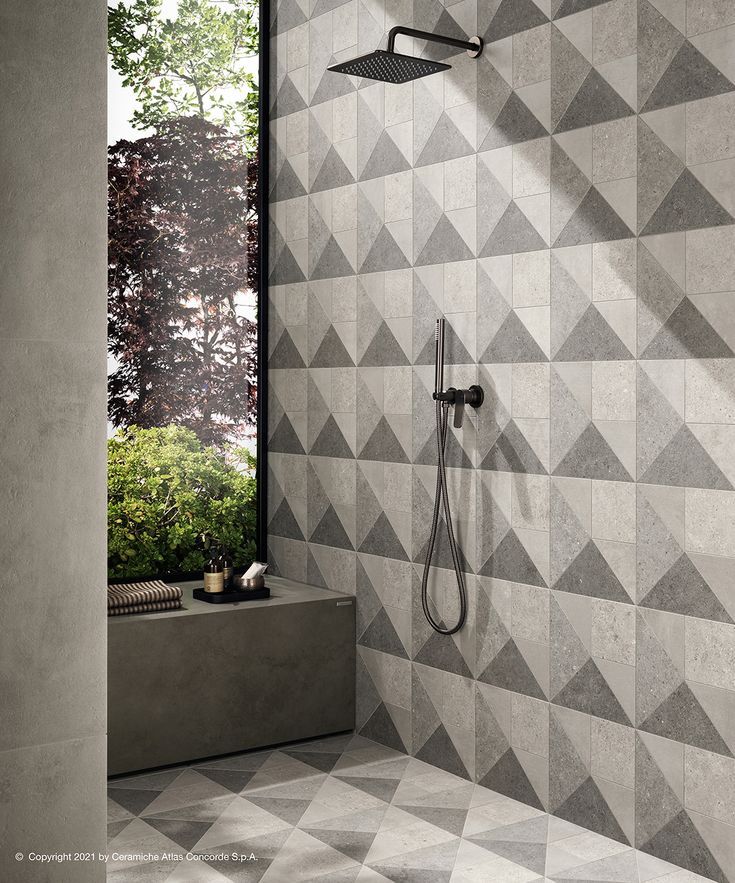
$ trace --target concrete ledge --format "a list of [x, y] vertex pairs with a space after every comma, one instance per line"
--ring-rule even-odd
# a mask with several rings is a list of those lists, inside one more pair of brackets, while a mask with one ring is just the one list
[[113, 775], [353, 729], [355, 710], [355, 608], [354, 597], [277, 578], [268, 578], [272, 598], [233, 605], [211, 605], [192, 599], [192, 592], [201, 582], [184, 584], [184, 610], [108, 618], [108, 775]]

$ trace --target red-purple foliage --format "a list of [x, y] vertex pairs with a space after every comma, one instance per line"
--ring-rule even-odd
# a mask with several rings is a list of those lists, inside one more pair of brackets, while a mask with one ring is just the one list
[[258, 248], [257, 229], [257, 157], [243, 153], [242, 141], [199, 117], [186, 117], [162, 125], [156, 134], [134, 141], [122, 140], [109, 148], [108, 165], [108, 264], [108, 348], [116, 363], [108, 382], [108, 415], [113, 425], [149, 427], [176, 424], [193, 429], [204, 444], [224, 445], [225, 441], [250, 435], [256, 420], [257, 324], [242, 311], [243, 294], [257, 289]]

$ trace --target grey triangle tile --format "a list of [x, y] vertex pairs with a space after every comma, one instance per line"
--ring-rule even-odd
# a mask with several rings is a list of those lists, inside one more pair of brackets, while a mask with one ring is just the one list
[[401, 780], [397, 779], [371, 776], [350, 776], [336, 775], [338, 779], [353, 787], [387, 803], [391, 802]]
[[513, 639], [511, 637], [482, 673], [478, 679], [483, 682], [512, 692], [518, 693], [542, 700], [546, 699], [545, 695]]
[[[441, 11], [435, 24], [431, 28], [432, 32], [448, 36], [460, 40], [467, 41], [471, 35], [464, 31], [457, 21], [446, 8], [441, 7]], [[444, 46], [427, 42], [422, 54], [423, 57], [436, 61], [443, 61], [462, 51], [454, 47]], [[417, 9], [414, 14], [418, 13]]]
[[472, 674], [456, 643], [450, 637], [442, 636], [432, 630], [424, 644], [414, 657], [414, 661], [437, 669], [459, 675], [466, 678], [471, 678]]
[[[239, 794], [242, 790], [256, 774], [258, 770], [235, 770], [215, 768], [200, 767], [196, 768], [198, 773], [223, 786], [235, 794]], [[303, 535], [299, 538], [303, 539]]]
[[341, 430], [332, 415], [330, 414], [310, 450], [310, 454], [316, 456], [322, 456], [351, 459], [355, 457]]
[[531, 474], [537, 474], [546, 475], [547, 471], [513, 420], [510, 420], [482, 461], [480, 468], [498, 471]]
[[385, 704], [381, 701], [380, 703], [360, 729], [360, 735], [393, 749], [406, 753], [407, 749], [395, 725]]
[[474, 149], [446, 112], [442, 112], [430, 136], [415, 162], [415, 168], [474, 154]]
[[276, 36], [302, 24], [307, 20], [301, 8], [295, 0], [281, 0], [277, 7], [272, 23], [270, 32], [271, 36]]
[[731, 349], [689, 298], [683, 297], [655, 336], [641, 353], [640, 359], [652, 359], [728, 358], [735, 355]]
[[666, 699], [639, 725], [639, 729], [666, 738], [731, 757], [732, 753], [716, 728], [687, 684], [683, 683]]
[[[508, 748], [501, 757], [493, 766], [480, 780], [478, 784], [532, 807], [542, 810], [544, 809], [542, 802], [532, 785], [512, 748]], [[482, 839], [481, 835], [480, 838], [473, 837], [467, 838], [474, 842]], [[481, 841], [479, 845], [485, 845]]]
[[548, 358], [518, 316], [514, 310], [510, 310], [500, 327], [482, 355], [480, 361], [485, 364], [510, 363], [548, 362]]
[[284, 749], [283, 753], [322, 772], [328, 773], [332, 771], [342, 754], [337, 753], [310, 751], [303, 751], [292, 749]]
[[358, 640], [358, 645], [382, 652], [408, 659], [405, 648], [384, 608], [382, 606], [376, 616], [368, 626]]
[[305, 454], [304, 449], [287, 415], [284, 414], [275, 429], [269, 440], [268, 445], [270, 451], [282, 453]]
[[312, 271], [310, 278], [315, 280], [341, 277], [354, 275], [354, 270], [334, 237], [330, 235], [324, 248]]
[[208, 830], [214, 822], [206, 822], [185, 820], [163, 819], [152, 817], [146, 817], [146, 823], [189, 852]]
[[631, 849], [572, 869], [554, 877], [555, 883], [588, 883], [588, 881], [616, 881], [616, 883], [639, 883], [638, 864], [635, 851]]
[[512, 528], [505, 535], [479, 572], [482, 575], [524, 584], [545, 587], [546, 583]]
[[[448, 542], [445, 522], [442, 516], [439, 522], [432, 560], [432, 566], [451, 570], [454, 566], [451, 551]], [[424, 564], [428, 545], [428, 524], [425, 525], [427, 538], [423, 543], [419, 552], [414, 557], [414, 562]], [[461, 547], [459, 551], [460, 566], [463, 572], [472, 573], [473, 571]]]
[[358, 364], [363, 367], [401, 366], [409, 364], [409, 360], [384, 319], [383, 319]]
[[556, 704], [617, 723], [632, 726], [631, 722], [594, 661], [591, 657], [585, 664], [556, 695], [552, 701]]
[[471, 778], [451, 739], [444, 726], [441, 722], [433, 733], [420, 749], [415, 753], [415, 757], [428, 763], [466, 779]]
[[273, 535], [302, 541], [305, 539], [291, 508], [287, 500], [284, 498], [271, 519], [268, 525], [268, 532]]
[[461, 836], [463, 831], [468, 812], [468, 810], [441, 806], [432, 806], [400, 805], [399, 808], [433, 825], [457, 836]]
[[675, 26], [648, 0], [638, 0], [638, 31], [639, 35], [638, 68], [638, 106], [642, 107], [672, 60], [685, 41], [684, 33]]
[[270, 270], [269, 277], [269, 282], [273, 285], [282, 285], [306, 281], [302, 271], [288, 246], [284, 245], [277, 257]]
[[412, 167], [409, 162], [390, 136], [387, 131], [383, 130], [360, 176], [361, 181], [378, 178], [408, 170]]
[[733, 620], [697, 569], [687, 554], [683, 553], [643, 598], [638, 601], [639, 606], [733, 624]]
[[474, 842], [479, 844], [495, 854], [503, 857], [514, 863], [543, 876], [545, 871], [547, 846], [546, 842], [538, 843], [515, 841], [504, 841], [495, 839], [482, 841], [477, 838], [469, 838]]
[[310, 101], [310, 106], [313, 107], [352, 93], [356, 90], [349, 77], [341, 75], [329, 70], [328, 67], [337, 62], [336, 58], [332, 57], [324, 67], [324, 71]]
[[262, 796], [256, 793], [248, 792], [247, 797], [248, 801], [291, 825], [297, 825], [304, 813], [311, 803], [310, 799], [303, 799]]
[[354, 363], [342, 341], [333, 325], [330, 325], [315, 354], [309, 366], [313, 368], [318, 368], [355, 367]]
[[586, 595], [623, 603], [630, 603], [631, 599], [593, 541], [589, 540], [569, 566], [563, 573], [553, 586], [554, 590], [570, 593]]
[[640, 480], [647, 484], [661, 484], [684, 487], [702, 487], [717, 490], [733, 490], [732, 485], [687, 426], [683, 425], [644, 473]]
[[107, 824], [107, 838], [108, 842], [112, 840], [127, 827], [132, 818], [128, 818], [113, 822]]
[[507, 207], [500, 220], [486, 242], [479, 257], [486, 257], [523, 252], [541, 250], [547, 248], [545, 241], [523, 213], [515, 202], [511, 201]]
[[291, 79], [288, 75], [286, 75], [277, 93], [271, 112], [271, 119], [277, 119], [297, 112], [305, 109], [307, 105]]
[[585, 782], [570, 795], [564, 803], [555, 810], [555, 815], [561, 818], [586, 828], [593, 826], [593, 830], [606, 837], [630, 845], [626, 836], [616, 818], [592, 777], [588, 777]]
[[403, 857], [395, 857], [385, 862], [371, 864], [369, 867], [381, 875], [383, 880], [389, 880], [395, 883], [450, 883], [452, 876], [452, 870], [437, 868], [408, 868], [395, 864]]
[[366, 460], [374, 460], [386, 462], [408, 463], [409, 459], [386, 418], [382, 416], [360, 453], [359, 459]]
[[306, 367], [304, 362], [300, 354], [293, 341], [288, 329], [285, 329], [278, 341], [268, 361], [269, 368], [283, 369], [290, 368], [302, 368]]
[[343, 549], [353, 550], [353, 546], [336, 512], [331, 504], [330, 504], [308, 540], [312, 543], [325, 545]]
[[[501, 111], [480, 147], [480, 151], [488, 150], [532, 140], [548, 135], [547, 130], [514, 91], [508, 98]], [[532, 0], [527, 1], [532, 4]]]
[[629, 238], [635, 235], [595, 187], [589, 189], [572, 216], [564, 227], [554, 243], [556, 248]]
[[333, 189], [355, 183], [355, 179], [332, 144], [329, 149], [311, 187], [311, 192], [318, 192]]
[[409, 560], [407, 553], [385, 513], [381, 512], [373, 526], [368, 533], [358, 549], [359, 552], [381, 556], [387, 558], [405, 561]]
[[289, 161], [285, 160], [277, 176], [270, 193], [270, 198], [271, 202], [275, 202], [287, 200], [306, 195], [306, 191], [301, 181], [297, 175]]
[[505, 842], [519, 842], [539, 844], [547, 844], [549, 832], [549, 817], [545, 815], [540, 815], [525, 820], [489, 830], [484, 836], [490, 841], [497, 840]]
[[735, 220], [696, 178], [689, 169], [684, 169], [662, 202], [641, 232], [641, 236], [732, 224]]
[[681, 103], [692, 101], [725, 93], [735, 89], [735, 85], [687, 40], [683, 43], [651, 93], [640, 112], [646, 112]]
[[329, 587], [310, 548], [307, 548], [307, 583], [311, 585], [327, 588]]
[[502, 0], [484, 35], [485, 42], [492, 42], [530, 29], [546, 23], [549, 19], [541, 10], [538, 5], [531, 0]]
[[375, 838], [375, 833], [359, 831], [349, 831], [327, 830], [306, 827], [301, 829], [311, 836], [357, 862], [363, 863]]
[[554, 475], [614, 481], [632, 481], [631, 476], [614, 453], [595, 425], [591, 422], [577, 440], [553, 472]]
[[552, 0], [552, 11], [554, 20], [593, 8], [609, 1], [607, 0]]
[[311, 13], [311, 19], [317, 18], [317, 17], [342, 6], [349, 2], [349, 0], [317, 0]]
[[390, 232], [388, 227], [384, 225], [379, 232], [359, 270], [360, 273], [368, 273], [381, 272], [391, 270], [410, 268], [410, 263]]
[[[449, 431], [446, 444], [445, 455], [445, 462], [447, 466], [454, 468], [462, 468], [471, 469], [473, 464], [453, 432]], [[437, 465], [438, 460], [437, 439], [437, 433], [434, 429], [413, 462], [420, 465]]]
[[728, 879], [684, 809], [682, 809], [675, 817], [649, 839], [638, 847], [641, 851], [655, 856], [719, 883], [728, 883]]
[[460, 261], [471, 260], [474, 256], [465, 241], [446, 215], [442, 214], [428, 240], [415, 261], [415, 266], [420, 266]]
[[560, 362], [591, 361], [615, 361], [633, 359], [632, 354], [593, 304], [590, 304], [555, 355], [554, 360]]
[[108, 797], [130, 812], [137, 816], [160, 795], [160, 791], [137, 789], [108, 787], [107, 791]]
[[[445, 328], [445, 364], [473, 364], [474, 360], [454, 330], [452, 326], [448, 321]], [[423, 365], [434, 364], [435, 356], [435, 345], [434, 326], [432, 321], [431, 331], [427, 331], [426, 341], [415, 361], [415, 365]]]
[[592, 67], [555, 129], [555, 133], [560, 133], [634, 115], [635, 111], [628, 104], [596, 70]]

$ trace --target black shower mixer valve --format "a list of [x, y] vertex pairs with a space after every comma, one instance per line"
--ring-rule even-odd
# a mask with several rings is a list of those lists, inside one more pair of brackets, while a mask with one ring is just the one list
[[463, 425], [465, 404], [478, 409], [484, 401], [484, 393], [482, 389], [479, 385], [472, 385], [466, 389], [459, 389], [452, 387], [440, 392], [434, 392], [432, 397], [436, 400], [446, 404], [454, 406], [454, 413], [453, 426], [460, 429]]

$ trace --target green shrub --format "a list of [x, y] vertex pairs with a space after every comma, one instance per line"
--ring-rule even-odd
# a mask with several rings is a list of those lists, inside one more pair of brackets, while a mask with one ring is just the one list
[[134, 426], [108, 440], [108, 578], [134, 578], [171, 573], [200, 571], [204, 562], [204, 546], [209, 538], [228, 547], [236, 564], [247, 564], [255, 554], [256, 484], [253, 471], [254, 459], [248, 452], [235, 448], [222, 452], [202, 444], [192, 430], [172, 425], [161, 428], [142, 429]]

